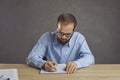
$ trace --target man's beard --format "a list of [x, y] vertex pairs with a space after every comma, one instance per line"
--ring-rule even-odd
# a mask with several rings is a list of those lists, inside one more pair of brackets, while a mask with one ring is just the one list
[[57, 38], [60, 44], [61, 43], [63, 45], [64, 45], [69, 42], [70, 39], [63, 39]]

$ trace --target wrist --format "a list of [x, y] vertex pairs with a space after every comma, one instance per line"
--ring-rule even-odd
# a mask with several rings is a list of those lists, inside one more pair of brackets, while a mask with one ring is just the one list
[[42, 67], [42, 69], [45, 69], [45, 64], [47, 63], [44, 63]]

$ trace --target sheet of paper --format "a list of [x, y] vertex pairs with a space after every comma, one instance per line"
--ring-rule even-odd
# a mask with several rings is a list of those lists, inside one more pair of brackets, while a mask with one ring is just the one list
[[9, 78], [11, 80], [18, 80], [18, 73], [17, 69], [0, 69], [0, 77], [1, 79], [0, 80], [7, 80]]
[[51, 74], [62, 73], [66, 73], [64, 70], [66, 66], [66, 64], [58, 64], [57, 67], [57, 71], [55, 72], [50, 72], [46, 71], [43, 69], [41, 69], [40, 73], [43, 74], [48, 73], [46, 74]]

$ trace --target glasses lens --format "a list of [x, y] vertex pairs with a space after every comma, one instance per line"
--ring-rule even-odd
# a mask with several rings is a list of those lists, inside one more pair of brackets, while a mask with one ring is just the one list
[[71, 33], [65, 33], [58, 31], [58, 33], [57, 31], [58, 35], [62, 36], [66, 35], [64, 36], [69, 37], [71, 36]]

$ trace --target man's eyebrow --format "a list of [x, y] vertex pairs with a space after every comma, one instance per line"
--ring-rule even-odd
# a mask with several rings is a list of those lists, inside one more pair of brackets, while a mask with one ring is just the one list
[[61, 33], [68, 34], [72, 34], [70, 33], [65, 33], [59, 30]]

